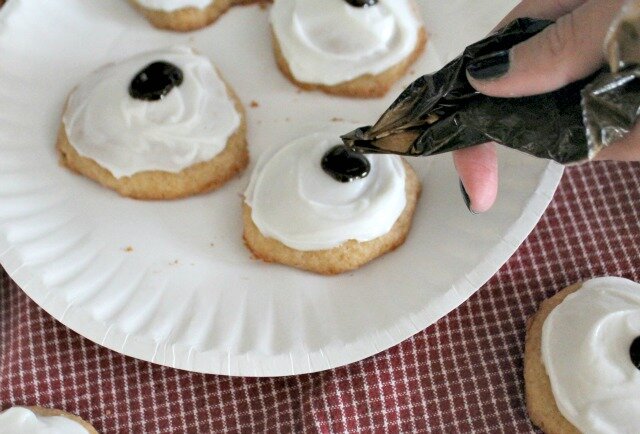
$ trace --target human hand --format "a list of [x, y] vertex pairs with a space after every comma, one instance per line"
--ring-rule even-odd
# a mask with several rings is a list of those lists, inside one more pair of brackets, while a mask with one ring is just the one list
[[[519, 97], [551, 92], [597, 71], [605, 62], [603, 46], [610, 25], [623, 6], [625, 0], [523, 0], [498, 26], [498, 28], [519, 17], [528, 17], [549, 19], [557, 21], [537, 35], [507, 51], [497, 52], [477, 59], [467, 68], [467, 75], [472, 86], [485, 95], [499, 97]], [[498, 180], [498, 166], [495, 144], [487, 143], [482, 145], [453, 152], [453, 159], [461, 180], [461, 184], [467, 205], [472, 212], [481, 213], [491, 208], [497, 196]], [[637, 125], [628, 136], [600, 152], [596, 158], [602, 160], [640, 160], [640, 126]]]

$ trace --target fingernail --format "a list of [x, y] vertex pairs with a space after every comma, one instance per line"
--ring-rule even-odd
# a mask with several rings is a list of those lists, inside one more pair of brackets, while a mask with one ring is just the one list
[[486, 80], [498, 78], [506, 74], [510, 66], [510, 54], [509, 50], [503, 50], [479, 57], [479, 58], [473, 60], [467, 67], [467, 71], [472, 78], [479, 80]]
[[475, 215], [479, 214], [478, 212], [474, 211], [472, 207], [471, 206], [471, 201], [462, 181], [461, 179], [459, 183], [461, 194], [462, 192], [463, 199], [466, 206], [471, 213]]

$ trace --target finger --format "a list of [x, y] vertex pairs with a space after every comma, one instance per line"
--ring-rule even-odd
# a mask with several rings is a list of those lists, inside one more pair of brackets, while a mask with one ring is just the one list
[[470, 199], [470, 211], [477, 213], [481, 213], [490, 209], [494, 203], [496, 199], [498, 187], [498, 162], [495, 143], [487, 143], [485, 144], [476, 146], [456, 151], [453, 154], [453, 160], [461, 181]]
[[566, 14], [567, 14], [586, 2], [588, 0], [522, 0], [496, 27], [496, 29], [502, 28], [507, 24], [515, 19], [525, 17], [555, 20]]
[[470, 82], [478, 90], [486, 95], [502, 97], [515, 97], [532, 95], [553, 91], [596, 71], [604, 63], [603, 43], [610, 24], [625, 0], [591, 0], [568, 14], [561, 17], [558, 21], [527, 41], [517, 45], [510, 50], [491, 54], [477, 59], [470, 64], [467, 71]]
[[519, 4], [510, 11], [493, 29], [492, 33], [516, 19], [525, 17], [552, 20], [553, 21], [571, 12], [578, 7], [584, 4], [588, 0], [522, 0]]
[[606, 160], [629, 161], [640, 161], [640, 124], [636, 124], [632, 130], [627, 136], [604, 149], [595, 157], [595, 160]]

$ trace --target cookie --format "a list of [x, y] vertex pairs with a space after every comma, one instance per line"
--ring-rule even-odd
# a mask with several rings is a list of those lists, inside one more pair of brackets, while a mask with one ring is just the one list
[[[221, 78], [209, 60], [184, 47], [176, 47], [171, 49], [150, 52], [98, 70], [82, 82], [69, 97], [56, 143], [61, 163], [66, 167], [130, 198], [153, 200], [181, 198], [209, 191], [219, 187], [243, 170], [248, 164], [245, 115], [242, 105], [232, 90]], [[135, 80], [142, 77], [146, 80], [137, 91], [133, 89]], [[168, 69], [177, 76], [166, 78], [162, 68]], [[160, 76], [155, 76], [154, 68], [161, 71]], [[171, 84], [174, 79], [180, 83]]]
[[[547, 434], [561, 434], [587, 432], [635, 432], [640, 424], [640, 284], [618, 278], [600, 278], [570, 286], [542, 303], [537, 313], [528, 321], [524, 361], [524, 372], [527, 407], [531, 420]], [[634, 344], [638, 346], [635, 361], [633, 348]]]
[[528, 411], [532, 422], [548, 434], [564, 433], [569, 434], [579, 434], [578, 430], [569, 422], [562, 415], [556, 405], [549, 378], [546, 373], [541, 353], [542, 327], [549, 313], [569, 295], [580, 289], [581, 284], [576, 284], [564, 289], [548, 300], [543, 301], [537, 313], [527, 323], [527, 329], [525, 349], [524, 364], [525, 391]]
[[245, 202], [243, 207], [244, 241], [255, 257], [266, 262], [278, 263], [325, 275], [337, 274], [356, 269], [403, 244], [408, 235], [421, 189], [419, 179], [411, 167], [398, 156], [380, 155], [362, 157], [372, 161], [370, 170], [364, 178], [347, 180], [353, 173], [362, 169], [357, 161], [336, 163], [337, 172], [326, 173], [326, 157], [335, 147], [339, 137], [330, 133], [317, 133], [297, 140], [277, 151], [264, 155], [257, 166], [245, 195]]
[[28, 407], [12, 407], [0, 413], [0, 426], [8, 432], [41, 432], [67, 434], [98, 434], [98, 431], [90, 424], [78, 416], [72, 414], [61, 410], [47, 408], [36, 406]]
[[183, 32], [195, 30], [208, 26], [214, 22], [229, 9], [233, 6], [249, 4], [259, 2], [266, 2], [269, 0], [129, 0], [132, 5], [143, 14], [150, 23], [154, 26], [161, 29]]
[[316, 90], [335, 95], [359, 98], [376, 98], [384, 96], [395, 82], [401, 78], [425, 50], [427, 34], [413, 0], [379, 0], [375, 5], [361, 8], [354, 6], [347, 0], [327, 0], [320, 3], [310, 0], [275, 0], [271, 15], [274, 54], [277, 65], [282, 72], [292, 83], [305, 90]]

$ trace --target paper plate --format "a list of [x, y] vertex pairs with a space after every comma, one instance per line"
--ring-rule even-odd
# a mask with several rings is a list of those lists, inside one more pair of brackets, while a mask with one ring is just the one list
[[53, 147], [66, 95], [81, 78], [97, 67], [141, 51], [179, 43], [189, 44], [212, 58], [247, 106], [252, 162], [269, 144], [285, 142], [316, 129], [347, 130], [346, 123], [367, 124], [373, 122], [406, 84], [419, 75], [437, 69], [469, 43], [483, 36], [513, 5], [514, 1], [419, 1], [431, 38], [427, 53], [385, 100], [361, 101], [300, 92], [276, 70], [271, 48], [267, 9], [256, 6], [234, 8], [213, 26], [198, 32], [179, 34], [154, 30], [125, 1], [109, 0], [12, 0], [0, 11], [0, 262], [15, 281], [38, 304], [65, 325], [101, 345], [136, 358], [191, 371], [242, 376], [275, 376], [316, 372], [360, 360], [396, 344], [432, 324], [467, 299], [498, 270], [531, 231], [551, 199], [563, 171], [560, 166], [512, 152], [501, 152], [501, 195], [495, 209], [484, 215], [472, 216], [464, 206], [449, 156], [411, 161], [425, 186], [406, 245], [354, 272], [335, 277], [324, 277], [254, 260], [241, 242], [241, 197], [250, 172], [211, 194], [172, 202], [144, 202], [125, 199], [59, 166]]

